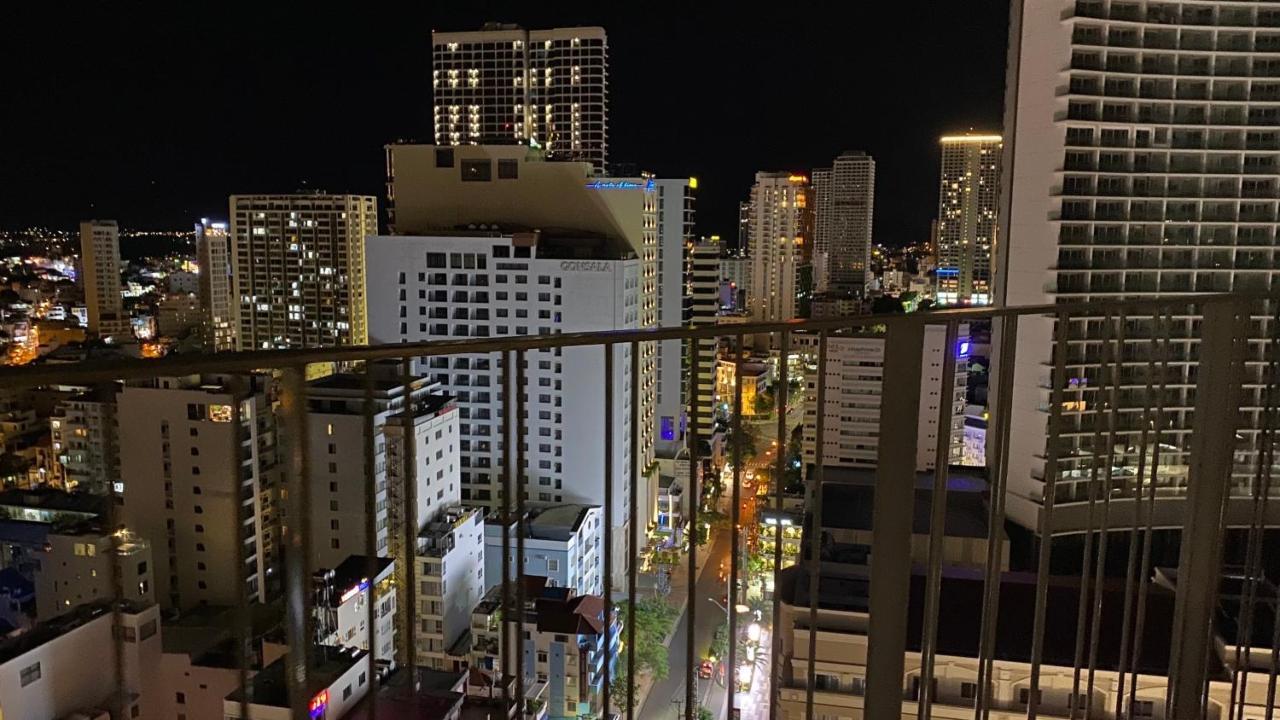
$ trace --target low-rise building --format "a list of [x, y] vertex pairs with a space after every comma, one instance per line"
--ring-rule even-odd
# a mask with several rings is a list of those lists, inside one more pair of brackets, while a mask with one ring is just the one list
[[[534, 507], [528, 511], [523, 525], [525, 554], [523, 566], [518, 562], [516, 552], [518, 527], [514, 520], [508, 524], [510, 578], [514, 581], [518, 573], [546, 576], [548, 585], [572, 588], [577, 594], [600, 594], [603, 590], [603, 555], [601, 551], [603, 524], [601, 507], [592, 505], [567, 504]], [[485, 538], [485, 591], [501, 584], [502, 576], [503, 524], [496, 516], [486, 519]]]
[[[159, 718], [158, 680], [161, 650], [159, 609], [154, 605], [120, 604], [116, 613], [109, 602], [99, 602], [80, 606], [67, 613], [0, 642], [0, 718], [65, 718], [78, 711], [92, 717]], [[122, 652], [117, 656], [108, 650], [118, 642]]]
[[396, 600], [394, 588], [394, 561], [389, 558], [352, 555], [332, 569], [318, 570], [314, 576], [315, 599], [313, 605], [316, 617], [317, 633], [321, 645], [349, 648], [370, 651], [369, 613], [368, 603], [375, 603], [373, 641], [375, 661], [389, 667], [394, 665], [396, 645]]
[[[609, 632], [609, 649], [606, 653], [604, 600], [599, 595], [576, 595], [571, 588], [550, 586], [544, 577], [524, 576], [524, 602], [520, 628], [525, 634], [522, 663], [526, 699], [531, 699], [552, 718], [584, 718], [599, 713], [606, 658], [612, 662], [607, 672], [615, 673], [622, 632], [620, 620], [615, 618]], [[471, 665], [473, 678], [468, 680], [468, 690], [486, 698], [492, 693], [494, 671], [502, 667], [499, 638], [503, 624], [500, 616], [501, 586], [490, 589], [471, 616]]]
[[[373, 684], [368, 675], [368, 663], [364, 651], [319, 646], [312, 649], [305, 696], [309, 698], [307, 710], [312, 720], [341, 720], [366, 696]], [[238, 688], [224, 698], [222, 710], [225, 720], [293, 720], [297, 715], [291, 707], [286, 674], [289, 659], [287, 655], [271, 663], [254, 676], [249, 688]], [[248, 715], [241, 713], [247, 707]]]
[[412, 631], [412, 662], [418, 666], [445, 672], [462, 672], [467, 662], [467, 632], [471, 622], [470, 611], [484, 596], [485, 544], [485, 525], [482, 509], [454, 506], [442, 510], [418, 533], [416, 553], [417, 570], [416, 579], [420, 592], [416, 593], [415, 621]]

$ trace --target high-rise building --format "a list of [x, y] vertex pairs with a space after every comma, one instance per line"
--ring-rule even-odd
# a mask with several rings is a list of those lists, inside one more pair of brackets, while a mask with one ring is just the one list
[[195, 225], [195, 230], [198, 266], [200, 270], [198, 282], [200, 306], [204, 314], [203, 319], [206, 349], [216, 352], [235, 349], [236, 338], [232, 283], [227, 224], [203, 220]]
[[941, 167], [938, 214], [933, 235], [938, 262], [936, 300], [939, 305], [986, 305], [991, 303], [991, 254], [996, 241], [1002, 142], [1001, 136], [992, 134], [962, 134], [941, 137]]
[[[626, 245], [612, 238], [590, 238], [578, 233], [559, 239], [543, 233], [504, 232], [491, 226], [485, 230], [425, 236], [376, 236], [369, 239], [366, 249], [370, 274], [390, 281], [369, 284], [371, 340], [378, 343], [414, 342], [472, 337], [517, 337], [587, 331], [635, 329], [639, 321], [640, 264]], [[632, 471], [630, 464], [631, 346], [616, 345], [612, 378], [605, 379], [605, 356], [599, 347], [529, 351], [524, 372], [527, 419], [515, 436], [526, 438], [526, 493], [533, 502], [604, 504], [602, 469], [611, 463], [615, 484], [613, 515], [616, 551], [624, 549]], [[458, 400], [462, 501], [498, 509], [502, 502], [502, 469], [516, 449], [503, 447], [504, 419], [514, 418], [514, 404], [502, 401], [505, 358], [499, 352], [426, 358], [417, 368]], [[603, 427], [611, 427], [617, 440], [609, 459], [601, 442], [582, 442], [582, 438], [597, 437]], [[612, 418], [607, 418], [601, 387], [611, 381], [615, 392]]]
[[846, 151], [836, 158], [830, 168], [813, 170], [814, 218], [813, 261], [815, 290], [819, 292], [848, 293], [859, 298], [864, 296], [869, 275], [874, 201], [875, 163], [871, 156], [861, 151]]
[[112, 491], [111, 483], [119, 479], [119, 443], [116, 416], [116, 400], [118, 388], [111, 385], [102, 385], [67, 398], [56, 405], [50, 419], [52, 449], [63, 468], [65, 488], [100, 495], [109, 495]]
[[[696, 328], [717, 325], [720, 307], [721, 245], [717, 236], [692, 243], [688, 254], [685, 279], [686, 324]], [[692, 433], [695, 426], [699, 437], [705, 440], [711, 438], [714, 415], [717, 337], [690, 339], [685, 345], [684, 365], [692, 369], [694, 356], [697, 360], [698, 376], [695, 380], [696, 391], [687, 398], [689, 422], [687, 431]], [[684, 383], [687, 387], [689, 379], [685, 378]], [[696, 403], [696, 424], [694, 407]]]
[[[877, 467], [880, 441], [880, 411], [888, 392], [883, 386], [885, 345], [885, 335], [876, 332], [856, 333], [831, 334], [827, 340], [826, 375], [822, 466], [873, 469]], [[949, 434], [950, 464], [960, 464], [963, 448], [963, 428], [969, 352], [968, 325], [961, 325], [956, 348], [946, 348], [946, 327], [939, 325], [928, 325], [925, 332], [920, 382], [922, 388], [942, 388], [945, 352], [957, 353], [953, 390], [950, 400], [950, 428], [939, 429], [939, 418], [942, 400], [938, 393], [921, 392], [919, 403], [916, 467], [918, 471], [932, 470], [936, 465], [936, 448], [940, 432]], [[805, 402], [805, 418], [802, 436], [802, 453], [807, 464], [817, 462], [817, 375], [808, 379], [809, 390]], [[799, 333], [796, 337], [796, 346], [817, 354], [817, 336]]]
[[754, 319], [761, 322], [789, 320], [798, 316], [798, 299], [801, 289], [801, 273], [806, 264], [813, 239], [811, 233], [813, 226], [812, 189], [806, 176], [784, 172], [758, 172], [751, 193], [748, 233], [748, 251], [751, 273], [748, 295], [749, 308]]
[[[250, 602], [264, 598], [267, 576], [274, 562], [270, 549], [279, 530], [273, 527], [271, 495], [277, 484], [276, 426], [266, 390], [271, 378], [264, 376], [193, 376], [162, 378], [125, 386], [118, 398], [121, 478], [118, 489], [124, 522], [151, 546], [156, 597], [163, 607], [183, 610], [202, 605], [237, 605], [242, 588]], [[228, 456], [238, 442], [243, 465], [237, 472]], [[233, 422], [239, 406], [239, 423]]]
[[590, 162], [597, 173], [603, 174], [607, 163], [608, 55], [606, 34], [602, 27], [580, 27], [528, 30], [515, 25], [489, 23], [481, 31], [432, 33], [435, 145], [522, 143], [545, 148], [551, 158]]
[[81, 259], [81, 271], [88, 316], [88, 333], [93, 336], [123, 342], [132, 340], [131, 322], [124, 310], [121, 283], [121, 263], [119, 243], [119, 228], [115, 220], [89, 220], [80, 223]]
[[232, 294], [238, 306], [238, 349], [326, 347], [366, 344], [363, 253], [363, 238], [377, 234], [378, 223], [375, 197], [311, 193], [288, 195], [237, 195], [230, 198], [233, 281]]
[[[657, 212], [656, 181], [649, 177], [595, 178], [588, 163], [546, 162], [541, 154], [522, 147], [393, 145], [388, 147], [389, 221], [393, 234], [471, 238], [476, 272], [496, 281], [499, 274], [511, 282], [525, 274], [504, 272], [503, 265], [519, 262], [533, 248], [516, 245], [543, 246], [537, 253], [548, 276], [562, 275], [563, 297], [600, 297], [601, 308], [593, 309], [566, 302], [564, 308], [543, 305], [540, 310], [565, 313], [563, 332], [571, 322], [579, 329], [650, 328], [657, 326]], [[634, 476], [640, 499], [652, 497], [646, 488], [656, 481], [655, 448], [656, 342], [640, 342], [640, 446], [629, 475], [614, 475], [621, 488], [630, 488]], [[492, 244], [485, 236], [494, 233], [507, 237], [511, 260], [487, 257], [487, 268], [477, 266]], [[494, 323], [492, 330], [505, 325], [513, 334], [521, 324], [528, 335], [552, 331], [554, 324], [536, 323], [531, 315], [524, 323]], [[608, 288], [586, 278], [610, 271], [621, 284]], [[652, 517], [652, 503], [641, 501], [638, 534]], [[422, 257], [412, 258], [413, 268], [438, 279], [440, 267], [422, 268]], [[626, 360], [615, 363], [615, 370], [628, 364], [630, 348], [618, 350]], [[453, 270], [453, 252], [468, 253], [464, 244], [448, 254], [449, 270]], [[525, 231], [531, 228], [547, 229], [533, 240]], [[596, 260], [599, 253], [608, 264], [574, 262], [578, 260]], [[567, 288], [578, 286], [585, 295], [575, 296]], [[617, 269], [634, 261], [635, 271]], [[529, 298], [541, 298], [543, 292], [526, 292]], [[508, 304], [509, 312], [516, 313], [522, 308]], [[406, 332], [416, 326], [405, 320]], [[584, 501], [601, 504], [602, 497]]]
[[[687, 325], [692, 319], [691, 299], [687, 293], [687, 273], [694, 241], [694, 209], [696, 183], [695, 179], [659, 180], [655, 181], [657, 192], [657, 286], [658, 325], [662, 327], [678, 327]], [[656, 376], [656, 446], [660, 453], [674, 452], [683, 447], [686, 409], [688, 398], [688, 384], [684, 366], [684, 341], [677, 339], [658, 341]]]
[[[1269, 29], [1280, 19], [1280, 2], [1133, 3], [1129, 2], [1013, 2], [1008, 67], [1000, 231], [995, 274], [996, 302], [1007, 306], [1157, 297], [1190, 293], [1267, 291], [1278, 287], [1276, 150], [1280, 145], [1274, 102], [1280, 95], [1280, 46]], [[1098, 471], [1093, 457], [1111, 458], [1105, 477], [1134, 477], [1143, 460], [1137, 448], [1160, 446], [1159, 464], [1143, 482], [1155, 484], [1155, 517], [1182, 517], [1187, 491], [1200, 317], [1179, 311], [1168, 330], [1158, 331], [1150, 318], [1122, 317], [1127, 338], [1171, 337], [1171, 359], [1160, 378], [1164, 428], [1149, 441], [1143, 407], [1152, 401], [1139, 380], [1120, 392], [1118, 405], [1097, 399], [1103, 351], [1085, 350], [1109, 344], [1104, 317], [1071, 319], [1065, 377], [1051, 376], [1055, 331], [1051, 317], [1022, 319], [1014, 366], [994, 369], [993, 382], [1012, 384], [1007, 508], [1011, 520], [1042, 533], [1079, 533], [1093, 517], [1082, 509]], [[1225, 525], [1249, 525], [1264, 410], [1265, 362], [1244, 362], [1235, 462]], [[1051, 388], [1063, 388], [1066, 410], [1056, 438], [1056, 508], [1053, 527], [1042, 527]], [[1249, 331], [1249, 358], [1264, 358], [1274, 322], [1256, 307]], [[1134, 503], [1112, 503], [1110, 527], [1134, 525]], [[1129, 418], [1098, 447], [1094, 430], [1109, 415]], [[1126, 355], [1121, 378], [1142, 377], [1148, 360]]]

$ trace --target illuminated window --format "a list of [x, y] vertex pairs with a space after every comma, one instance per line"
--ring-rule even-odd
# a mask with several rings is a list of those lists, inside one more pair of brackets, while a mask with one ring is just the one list
[[229, 405], [208, 405], [208, 419], [214, 422], [218, 422], [222, 423], [231, 422], [232, 416], [232, 407]]

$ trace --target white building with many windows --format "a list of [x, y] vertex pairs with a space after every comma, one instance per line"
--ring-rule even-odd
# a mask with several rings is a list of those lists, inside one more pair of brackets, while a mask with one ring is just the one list
[[[600, 506], [575, 504], [534, 506], [527, 511], [524, 523], [517, 523], [514, 517], [507, 527], [508, 537], [510, 578], [513, 583], [520, 573], [547, 577], [548, 585], [571, 588], [578, 594], [602, 594], [603, 556], [601, 552], [602, 515]], [[502, 579], [503, 522], [495, 516], [487, 520], [485, 543], [485, 591], [500, 584]], [[523, 531], [525, 554], [523, 565], [517, 558], [517, 533]]]
[[940, 305], [988, 305], [992, 299], [992, 250], [996, 243], [997, 211], [1003, 142], [1000, 135], [969, 133], [942, 137], [938, 216], [936, 223], [936, 249], [938, 261], [935, 298]]
[[814, 196], [813, 274], [815, 292], [850, 294], [856, 298], [864, 297], [869, 278], [875, 181], [875, 160], [864, 151], [846, 151], [834, 159], [831, 167], [816, 169], [812, 173]]
[[798, 316], [802, 268], [809, 263], [813, 240], [813, 191], [806, 176], [785, 172], [758, 172], [751, 190], [748, 229], [748, 254], [750, 265], [750, 279], [747, 295], [750, 312], [754, 320], [762, 322], [790, 320]]
[[[426, 236], [381, 236], [369, 238], [366, 250], [371, 281], [369, 286], [371, 339], [375, 342], [411, 342], [476, 337], [517, 337], [587, 331], [635, 329], [640, 321], [640, 262], [613, 238], [574, 233], [562, 236], [494, 228]], [[613, 466], [615, 553], [625, 548], [630, 470], [630, 345], [614, 347], [613, 376], [606, 379], [604, 351], [597, 347], [529, 351], [526, 356], [524, 400], [528, 415], [522, 431], [511, 435], [525, 438], [526, 497], [533, 502], [603, 504], [606, 461]], [[515, 460], [515, 448], [502, 448], [504, 412], [514, 413], [514, 405], [502, 403], [503, 362], [500, 352], [444, 356], [422, 360], [418, 367], [458, 401], [463, 502], [499, 508], [504, 454]], [[613, 417], [606, 418], [602, 386], [607, 380], [614, 388]], [[616, 438], [612, 458], [606, 458], [600, 432], [610, 426]]]

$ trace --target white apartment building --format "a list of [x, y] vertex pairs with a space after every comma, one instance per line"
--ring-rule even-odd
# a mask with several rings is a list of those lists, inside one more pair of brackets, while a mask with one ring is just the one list
[[[1280, 100], [1280, 37], [1275, 30], [1280, 3], [1055, 1], [1013, 4], [1007, 88], [1000, 230], [996, 271], [996, 303], [1014, 306], [1211, 292], [1276, 290], [1280, 275], [1276, 252], [1279, 131], [1275, 103]], [[1146, 394], [1140, 386], [1124, 390], [1117, 408], [1095, 400], [1103, 379], [1098, 354], [1070, 352], [1064, 378], [1051, 378], [1054, 330], [1050, 318], [1025, 318], [1020, 325], [1015, 366], [995, 369], [994, 379], [1014, 386], [1009, 446], [1009, 516], [1037, 532], [1076, 533], [1089, 521], [1084, 506], [1093, 456], [1109, 455], [1117, 476], [1137, 472]], [[1200, 318], [1188, 315], [1174, 318], [1165, 408], [1160, 468], [1153, 481], [1159, 488], [1156, 514], [1180, 518], [1185, 495]], [[1248, 524], [1264, 410], [1264, 351], [1274, 330], [1265, 310], [1255, 307], [1244, 377], [1236, 464], [1226, 523]], [[1065, 389], [1053, 528], [1041, 526], [1049, 400], [1055, 383]], [[1093, 427], [1103, 408], [1122, 417], [1114, 447], [1095, 447]], [[1100, 318], [1070, 324], [1072, 347], [1101, 344], [1105, 330]], [[1154, 338], [1151, 319], [1128, 319], [1127, 338]], [[1113, 528], [1133, 523], [1133, 503], [1123, 502], [1110, 515]], [[1140, 373], [1146, 358], [1128, 361], [1122, 373]]]
[[[528, 308], [527, 318], [520, 318], [520, 308], [509, 306], [505, 319], [530, 321], [526, 330], [516, 329], [526, 323], [491, 323], [495, 336], [504, 326], [510, 334], [559, 331], [646, 328], [657, 327], [657, 183], [651, 178], [595, 178], [586, 162], [546, 162], [542, 153], [517, 146], [460, 146], [390, 145], [387, 149], [390, 232], [425, 237], [458, 235], [457, 228], [498, 228], [510, 234], [543, 227], [542, 239], [561, 239], [543, 274], [527, 276], [519, 270], [522, 248], [508, 251], [511, 258], [491, 258], [513, 267], [488, 268], [489, 274], [514, 280], [563, 273], [564, 291], [565, 307], [554, 306], [555, 291], [544, 301], [545, 290], [513, 288], [500, 294], [554, 304]], [[656, 342], [639, 343], [641, 377], [639, 447], [630, 475], [614, 474], [624, 500], [634, 477], [641, 500], [638, 536], [653, 518], [650, 487], [656, 482], [655, 450]], [[607, 258], [635, 257], [635, 280], [627, 284], [622, 276], [599, 265], [591, 245], [612, 246]], [[564, 366], [564, 377], [603, 377], [598, 365], [577, 366], [577, 360]], [[603, 422], [563, 428], [565, 437], [598, 437]], [[399, 268], [388, 268], [381, 276], [370, 274], [370, 285], [385, 285]], [[614, 368], [629, 373], [629, 347], [623, 347]], [[628, 404], [629, 381], [615, 391], [618, 408]], [[574, 497], [560, 492], [562, 501], [602, 503], [602, 497]], [[472, 294], [469, 313], [484, 312], [473, 304], [489, 294], [479, 289]], [[599, 358], [600, 350], [565, 351], [580, 358]], [[531, 500], [545, 493], [556, 503], [553, 482], [548, 481]], [[555, 312], [563, 312], [560, 324], [531, 321], [553, 318]], [[612, 273], [617, 282], [611, 287], [598, 273]], [[548, 408], [546, 419], [539, 410], [538, 421], [553, 419], [557, 412]], [[428, 339], [421, 327], [423, 317], [418, 317], [419, 339]], [[630, 311], [626, 312], [632, 290], [638, 292]], [[465, 308], [455, 306], [444, 309], [451, 316]], [[476, 332], [487, 332], [486, 322], [479, 322]], [[573, 464], [580, 468], [603, 467], [599, 464]], [[556, 361], [539, 357], [539, 371], [545, 363]], [[591, 484], [598, 489], [603, 479], [596, 477]], [[438, 314], [441, 299], [431, 300]], [[585, 434], [568, 433], [581, 426]], [[582, 415], [563, 412], [565, 419]], [[483, 320], [480, 314], [472, 314], [471, 320]], [[475, 358], [495, 363], [498, 358]], [[452, 290], [449, 303], [459, 294]], [[422, 267], [414, 274], [425, 277]], [[569, 247], [582, 242], [586, 248]]]
[[[366, 250], [370, 277], [384, 279], [369, 286], [371, 339], [375, 342], [413, 342], [471, 337], [509, 337], [637, 328], [640, 316], [640, 262], [613, 238], [578, 235], [556, 238], [542, 234], [491, 229], [426, 236], [382, 236], [369, 238]], [[615, 553], [625, 550], [628, 500], [633, 485], [630, 464], [630, 346], [615, 346], [613, 418], [606, 418], [601, 388], [606, 380], [604, 351], [598, 347], [533, 350], [526, 355], [525, 400], [528, 418], [518, 436], [525, 440], [526, 499], [537, 502], [603, 504], [605, 462], [613, 466]], [[498, 352], [429, 358], [418, 367], [458, 401], [462, 500], [473, 505], [500, 508], [503, 458], [514, 458], [514, 448], [503, 449], [503, 418], [514, 413], [514, 405], [502, 403], [503, 359]], [[612, 459], [605, 456], [602, 431], [611, 426], [615, 437]]]
[[152, 578], [152, 553], [146, 542], [124, 528], [113, 533], [106, 532], [96, 523], [86, 523], [57, 529], [51, 528], [45, 537], [42, 552], [37, 554], [38, 566], [32, 574], [36, 593], [36, 618], [41, 621], [60, 616], [82, 605], [116, 598], [113, 565], [118, 564], [120, 596], [127, 601], [148, 605], [154, 602], [154, 584]]
[[[313, 607], [316, 618], [316, 634], [321, 645], [355, 649], [374, 653], [375, 660], [395, 664], [397, 648], [397, 594], [394, 587], [395, 561], [384, 557], [373, 558], [374, 573], [369, 572], [369, 556], [351, 555], [334, 567], [315, 571], [316, 596]], [[370, 643], [370, 630], [368, 620], [369, 603], [374, 603], [373, 648]]]
[[758, 172], [751, 193], [748, 229], [748, 254], [750, 261], [750, 282], [748, 288], [748, 307], [754, 320], [764, 322], [789, 320], [797, 317], [801, 268], [808, 263], [812, 243], [813, 213], [813, 191], [806, 176], [784, 172]]
[[376, 200], [372, 196], [313, 194], [283, 195], [234, 195], [230, 197], [232, 286], [231, 291], [238, 322], [237, 349], [328, 347], [366, 344], [364, 294], [363, 239], [378, 232]]
[[203, 219], [195, 225], [197, 260], [199, 269], [198, 291], [203, 317], [206, 347], [215, 352], [235, 349], [237, 330], [235, 314], [237, 304], [232, 291], [232, 266], [230, 260], [230, 240], [227, 224]]
[[[883, 333], [867, 333], [828, 335], [825, 380], [823, 465], [853, 468], [876, 468], [878, 463], [880, 408], [890, 391], [883, 386], [885, 342]], [[916, 467], [918, 471], [932, 470], [936, 463], [940, 408], [948, 401], [941, 397], [945, 352], [956, 352], [954, 387], [951, 398], [950, 447], [950, 464], [959, 464], [963, 453], [963, 428], [969, 352], [968, 327], [962, 324], [956, 347], [946, 348], [946, 327], [928, 324], [925, 331], [921, 372]], [[817, 463], [817, 380], [815, 376], [808, 378], [802, 446], [805, 463]], [[811, 335], [796, 335], [795, 344], [817, 357], [818, 337]]]
[[[695, 240], [694, 231], [696, 179], [655, 179], [657, 194], [657, 288], [658, 326], [663, 327], [680, 327], [691, 323], [692, 308], [688, 294], [688, 269]], [[685, 342], [679, 339], [658, 341], [656, 376], [656, 451], [665, 455], [674, 453], [684, 445], [685, 412], [688, 402], [688, 384], [684, 366]]]
[[[121, 708], [125, 717], [153, 720], [161, 718], [159, 673], [161, 657], [160, 614], [157, 605], [122, 604], [117, 614], [107, 601], [82, 606], [67, 614], [12, 637], [0, 639], [0, 718], [68, 718], [80, 711], [93, 718], [109, 718]], [[117, 684], [116, 655], [108, 650], [119, 641], [121, 648], [123, 687]]]
[[[527, 511], [522, 527], [513, 516], [507, 527], [509, 548], [508, 564], [511, 583], [521, 574], [543, 576], [551, 586], [572, 588], [576, 594], [603, 594], [603, 555], [601, 551], [602, 514], [600, 506], [568, 504], [535, 507]], [[503, 523], [498, 516], [487, 519], [485, 531], [485, 592], [502, 583]], [[524, 535], [525, 561], [520, 562], [517, 555], [517, 534], [522, 531]]]
[[[149, 543], [154, 561], [155, 594], [163, 608], [186, 609], [201, 604], [236, 605], [240, 599], [236, 579], [242, 580], [250, 602], [262, 600], [266, 574], [272, 571], [274, 545], [279, 542], [272, 497], [277, 488], [276, 426], [266, 391], [269, 377], [209, 375], [163, 378], [124, 387], [119, 396], [118, 416], [121, 429], [121, 478], [117, 492], [122, 499], [121, 516], [125, 524]], [[242, 466], [235, 468], [229, 457], [238, 442]], [[238, 405], [239, 423], [233, 423]]]
[[814, 204], [813, 270], [815, 292], [850, 293], [859, 298], [865, 296], [869, 278], [875, 181], [875, 162], [871, 156], [861, 151], [846, 151], [833, 160], [831, 168], [816, 169], [812, 172]]
[[938, 215], [936, 223], [936, 251], [938, 259], [936, 300], [941, 305], [986, 305], [992, 302], [992, 250], [996, 242], [1001, 161], [1003, 143], [1000, 134], [966, 134], [942, 136]]
[[600, 27], [577, 27], [529, 30], [510, 24], [488, 23], [480, 31], [432, 32], [432, 80], [435, 145], [520, 143], [545, 148], [552, 158], [589, 162], [602, 175], [607, 162], [608, 96], [608, 50], [605, 30]]
[[[720, 272], [722, 281], [727, 282], [730, 288], [730, 303], [722, 303], [722, 309], [735, 310], [745, 309], [749, 304], [748, 290], [751, 280], [751, 268], [749, 258], [742, 254], [743, 251], [731, 251], [725, 250], [720, 259]], [[745, 296], [746, 302], [741, 301]]]
[[416, 560], [419, 591], [416, 595], [415, 623], [412, 629], [412, 662], [417, 666], [439, 671], [460, 672], [466, 667], [469, 649], [466, 642], [471, 620], [471, 612], [483, 597], [485, 584], [485, 524], [482, 510], [457, 505], [440, 510], [417, 536]]
[[[376, 555], [393, 558], [401, 558], [409, 519], [405, 511], [410, 493], [400, 459], [404, 451], [405, 394], [402, 364], [396, 361], [371, 363], [367, 366], [373, 374], [374, 477], [366, 477], [364, 423], [365, 395], [363, 374], [339, 373], [310, 381], [307, 390], [311, 492], [310, 520], [313, 567], [334, 567], [354, 553], [366, 553], [366, 499], [372, 490], [375, 510]], [[413, 491], [419, 528], [441, 508], [458, 502], [460, 495], [459, 431], [457, 406], [450, 397], [441, 392], [440, 385], [415, 376], [409, 385], [415, 426], [413, 455], [417, 463]]]
[[113, 220], [89, 220], [80, 223], [81, 261], [80, 269], [88, 315], [87, 331], [90, 335], [119, 342], [129, 342], [133, 339], [130, 320], [123, 307], [118, 224]]
[[[339, 720], [347, 716], [366, 696], [377, 679], [368, 677], [368, 661], [363, 651], [317, 646], [312, 649], [305, 693], [310, 698], [306, 710], [311, 720]], [[223, 720], [294, 720], [304, 709], [290, 707], [290, 688], [286, 678], [287, 670], [291, 668], [287, 654], [275, 660], [253, 676], [253, 681], [248, 688], [238, 688], [223, 699], [221, 708]]]
[[58, 461], [63, 467], [66, 489], [108, 496], [119, 477], [119, 442], [116, 418], [116, 396], [119, 389], [107, 384], [72, 396], [56, 404], [50, 419], [51, 447]]

